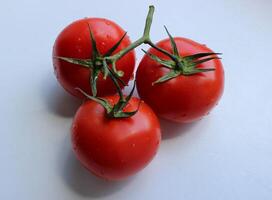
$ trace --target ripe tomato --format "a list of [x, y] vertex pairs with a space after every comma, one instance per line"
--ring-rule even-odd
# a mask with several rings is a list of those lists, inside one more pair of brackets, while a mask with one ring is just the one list
[[[224, 84], [224, 72], [220, 60], [211, 60], [197, 65], [197, 68], [202, 69], [214, 68], [214, 71], [204, 72], [191, 75], [180, 75], [163, 83], [151, 84], [170, 71], [157, 62], [152, 59], [147, 55], [145, 55], [139, 65], [136, 76], [137, 89], [140, 97], [149, 105], [150, 105], [156, 114], [165, 119], [177, 122], [191, 122], [201, 118], [208, 113], [218, 102], [223, 92]], [[176, 37], [174, 39], [180, 56], [186, 56], [201, 53], [208, 53], [213, 51], [203, 45], [185, 38]], [[170, 39], [166, 39], [159, 42], [157, 46], [171, 53], [172, 53], [172, 48]], [[149, 52], [164, 60], [169, 60], [169, 57], [153, 48], [150, 48]]]
[[[115, 23], [109, 20], [100, 18], [86, 18], [74, 22], [68, 26], [60, 33], [55, 42], [53, 50], [53, 62], [56, 76], [61, 85], [70, 93], [75, 96], [82, 98], [85, 97], [74, 88], [80, 88], [89, 94], [91, 94], [90, 79], [90, 69], [55, 58], [56, 56], [72, 58], [87, 59], [91, 59], [93, 54], [91, 42], [89, 26], [96, 41], [98, 51], [102, 56], [109, 51], [122, 37], [125, 33], [123, 29]], [[132, 76], [135, 64], [135, 53], [133, 49], [116, 63], [116, 68], [123, 71], [125, 75], [121, 78], [126, 84]], [[100, 74], [97, 81], [97, 86], [98, 96], [110, 95], [116, 93], [115, 87], [109, 77], [105, 81], [102, 76], [104, 75]], [[117, 48], [113, 53], [117, 52], [131, 44], [128, 36], [125, 37]]]
[[[96, 175], [105, 179], [112, 180], [122, 179], [137, 172], [146, 166], [150, 162], [157, 152], [161, 139], [160, 126], [156, 116], [148, 105], [144, 103], [141, 103], [138, 111], [133, 117], [115, 119], [107, 117], [105, 110], [102, 106], [94, 101], [88, 100], [80, 107], [75, 116], [72, 127], [72, 142], [74, 151], [77, 157], [86, 168]], [[133, 97], [123, 111], [133, 111], [137, 109], [140, 100], [134, 97]], [[112, 104], [116, 103], [118, 99], [117, 95], [105, 98]]]

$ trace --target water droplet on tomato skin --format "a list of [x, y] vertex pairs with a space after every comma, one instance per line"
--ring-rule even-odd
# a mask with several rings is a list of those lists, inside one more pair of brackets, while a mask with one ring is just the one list
[[77, 128], [77, 125], [75, 124], [72, 125], [72, 129], [74, 132]]
[[134, 148], [135, 148], [136, 144], [134, 142], [131, 146]]
[[101, 45], [104, 46], [107, 44], [104, 42], [102, 42]]
[[74, 144], [76, 145], [80, 143], [80, 140], [78, 136], [76, 136], [78, 135], [74, 136], [73, 141]]
[[106, 25], [110, 25], [110, 22], [106, 21]]
[[209, 107], [211, 105], [208, 103], [204, 106]]
[[150, 137], [146, 137], [146, 140], [149, 144], [151, 142], [151, 138]]

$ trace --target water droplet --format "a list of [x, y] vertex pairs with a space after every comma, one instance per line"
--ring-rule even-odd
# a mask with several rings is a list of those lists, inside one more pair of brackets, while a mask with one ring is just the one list
[[107, 44], [104, 42], [102, 42], [101, 45], [104, 46]]
[[105, 24], [110, 25], [110, 22], [108, 21], [105, 22], [107, 23]]
[[77, 125], [75, 124], [73, 124], [72, 127], [73, 130], [77, 129]]
[[134, 148], [136, 146], [134, 142], [131, 146]]

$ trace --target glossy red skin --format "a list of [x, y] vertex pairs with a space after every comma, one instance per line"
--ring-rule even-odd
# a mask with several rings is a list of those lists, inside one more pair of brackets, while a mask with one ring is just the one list
[[[55, 42], [53, 52], [53, 56], [57, 56], [86, 59], [90, 59], [92, 55], [92, 50], [89, 30], [88, 28], [88, 24], [90, 25], [92, 32], [97, 43], [97, 48], [102, 55], [106, 53], [114, 44], [116, 44], [125, 33], [123, 29], [115, 23], [109, 20], [100, 18], [86, 18], [74, 22], [65, 28], [58, 36]], [[90, 73], [89, 69], [54, 58], [53, 59], [54, 68], [57, 79], [60, 83], [68, 92], [77, 97], [84, 98], [82, 94], [74, 88], [78, 87], [91, 95], [91, 90], [89, 82]], [[127, 84], [133, 74], [135, 63], [135, 51], [131, 51], [116, 63], [116, 68], [124, 72], [122, 79]], [[98, 96], [103, 96], [115, 94], [116, 90], [114, 85], [110, 79], [104, 80], [101, 74], [98, 79], [97, 86]], [[126, 47], [131, 43], [127, 35], [114, 53], [118, 52], [122, 49]]]
[[[133, 116], [129, 118], [117, 119], [111, 119], [106, 117], [104, 107], [93, 101], [86, 101], [79, 109], [75, 116], [72, 127], [72, 141], [74, 152], [81, 163], [90, 171], [97, 176], [109, 180], [116, 180], [123, 179], [134, 174], [145, 167], [150, 162], [157, 152], [161, 139], [160, 126], [157, 117], [149, 106], [143, 102], [141, 103], [139, 111]], [[127, 111], [134, 111], [138, 105], [139, 99], [133, 97], [125, 109]], [[106, 97], [112, 102], [116, 102], [119, 98], [116, 96]]]
[[[182, 75], [163, 83], [152, 85], [154, 81], [166, 74], [169, 70], [163, 67], [158, 63], [145, 55], [139, 65], [136, 75], [137, 88], [139, 95], [147, 104], [151, 106], [155, 113], [162, 118], [176, 122], [184, 123], [191, 122], [201, 119], [205, 114], [206, 116], [217, 103], [222, 95], [224, 87], [224, 72], [222, 64], [219, 60], [212, 60], [202, 64], [198, 65], [198, 68], [215, 68], [215, 71], [213, 71], [187, 76]], [[213, 52], [204, 45], [203, 45], [188, 39], [179, 37], [174, 39], [177, 45], [179, 52], [183, 56], [206, 52]], [[157, 45], [162, 48], [170, 52], [172, 52], [171, 44], [168, 38], [159, 42]], [[169, 60], [169, 58], [163, 54], [152, 48], [149, 52], [156, 55], [165, 60]]]

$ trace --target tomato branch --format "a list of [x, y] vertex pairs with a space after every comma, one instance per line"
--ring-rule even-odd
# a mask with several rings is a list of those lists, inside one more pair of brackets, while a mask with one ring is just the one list
[[121, 76], [123, 75], [121, 71], [117, 71], [115, 67], [116, 62], [132, 50], [141, 45], [142, 44], [147, 44], [166, 55], [172, 59], [175, 60], [177, 58], [167, 51], [155, 45], [150, 38], [150, 32], [154, 14], [155, 8], [152, 4], [149, 8], [148, 15], [147, 14], [144, 30], [144, 32], [141, 38], [140, 38], [131, 44], [127, 47], [123, 49], [114, 55], [106, 57], [103, 58], [108, 62], [112, 64], [114, 73], [115, 73], [119, 76]]

